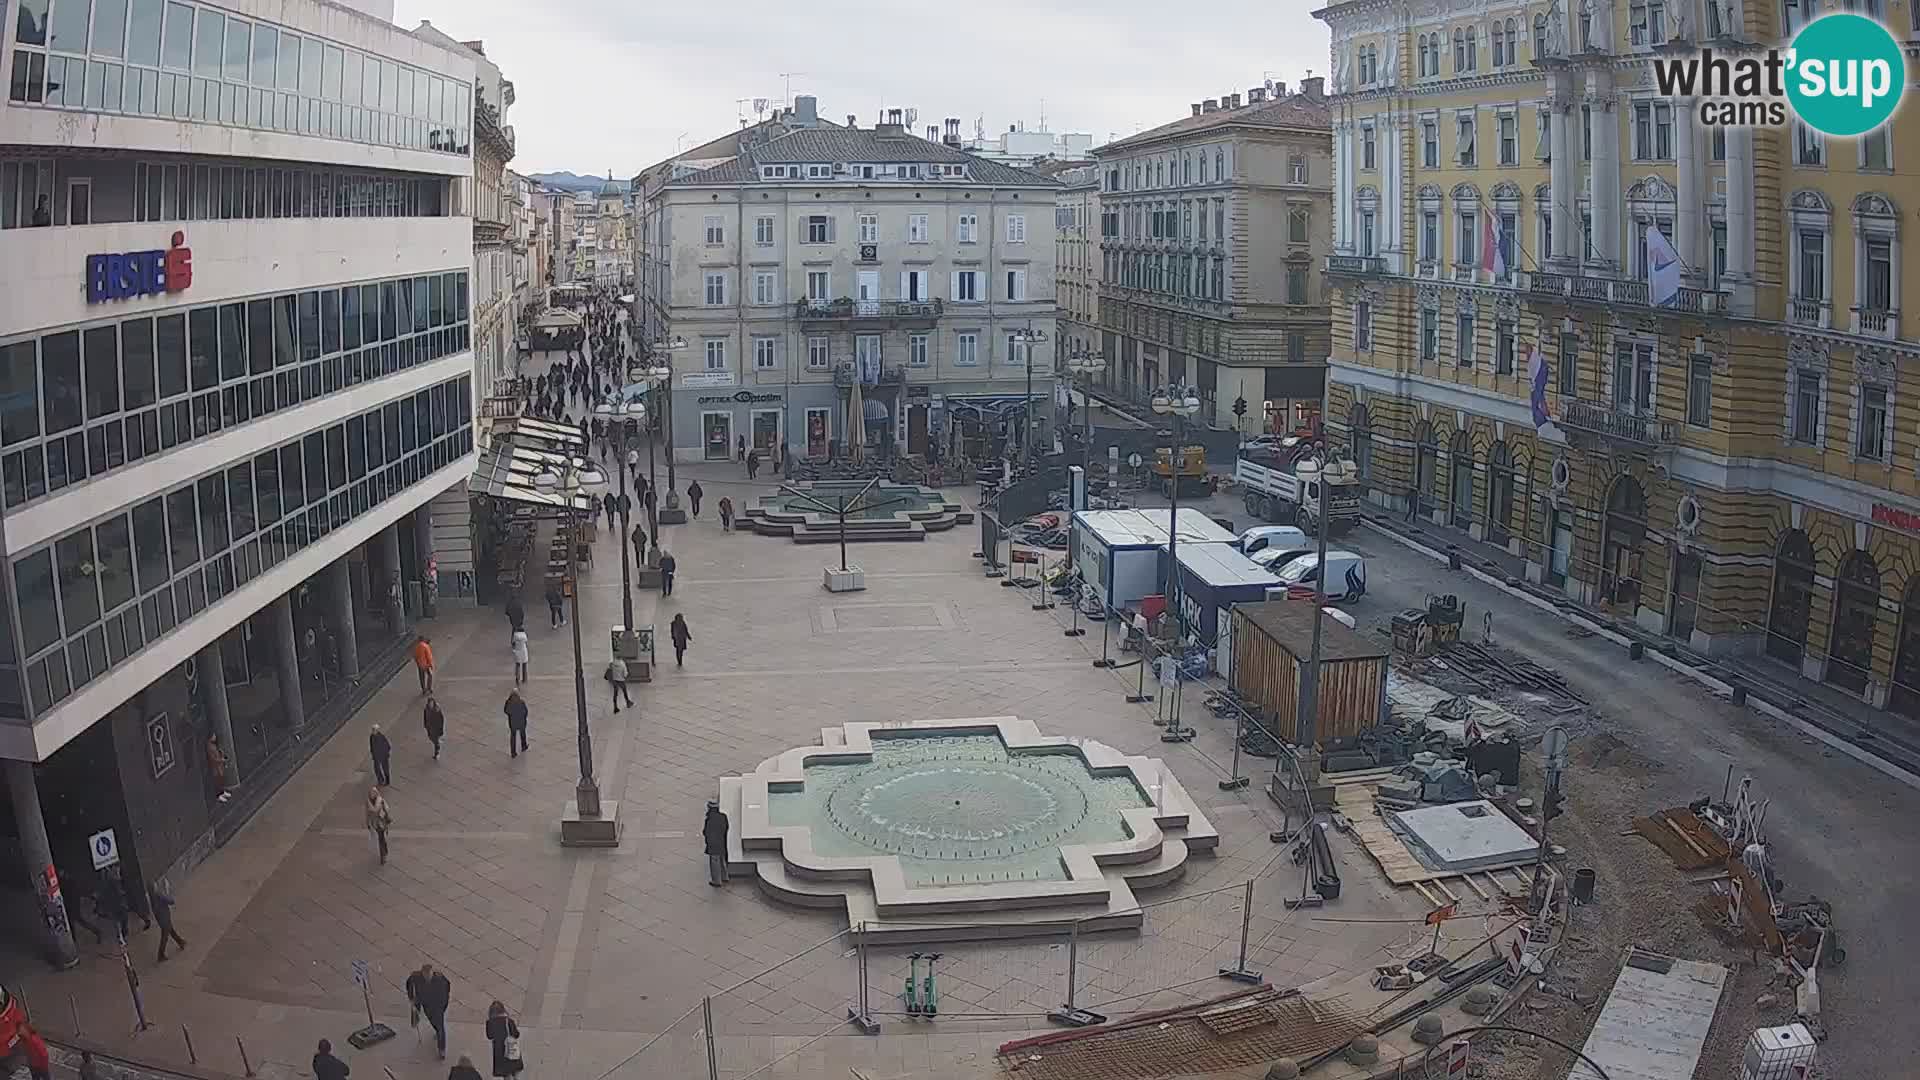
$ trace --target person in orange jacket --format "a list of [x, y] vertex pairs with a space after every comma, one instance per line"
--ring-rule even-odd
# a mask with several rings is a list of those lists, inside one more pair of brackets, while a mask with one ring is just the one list
[[416, 666], [421, 693], [432, 693], [433, 687], [435, 661], [429, 638], [421, 634], [413, 647], [412, 654]]

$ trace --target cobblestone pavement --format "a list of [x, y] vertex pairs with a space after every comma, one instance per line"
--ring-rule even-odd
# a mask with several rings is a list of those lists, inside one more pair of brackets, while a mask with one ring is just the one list
[[[402, 980], [429, 959], [453, 980], [453, 1050], [487, 1064], [478, 1027], [495, 999], [522, 1017], [535, 1074], [596, 1079], [662, 1031], [669, 1035], [619, 1071], [624, 1079], [705, 1071], [700, 999], [714, 993], [714, 1026], [723, 1075], [815, 1076], [986, 1075], [996, 1043], [1036, 1028], [1064, 995], [1062, 942], [954, 947], [942, 962], [943, 1019], [930, 1024], [887, 1015], [881, 1037], [859, 1037], [843, 1021], [857, 981], [843, 913], [781, 906], [741, 879], [722, 891], [707, 886], [699, 820], [720, 775], [744, 771], [840, 722], [1020, 714], [1049, 734], [1095, 737], [1129, 753], [1163, 756], [1223, 834], [1218, 855], [1192, 859], [1183, 881], [1140, 897], [1154, 903], [1147, 932], [1081, 944], [1081, 1001], [1124, 1011], [1232, 989], [1216, 973], [1236, 958], [1243, 882], [1257, 879], [1250, 966], [1284, 987], [1364, 965], [1409, 938], [1409, 925], [1286, 915], [1279, 901], [1300, 876], [1266, 835], [1281, 819], [1259, 788], [1222, 793], [1230, 736], [1189, 696], [1187, 714], [1203, 733], [1187, 747], [1160, 744], [1151, 706], [1125, 704], [1133, 679], [1090, 667], [1101, 639], [1063, 637], [1056, 613], [1031, 610], [1031, 594], [983, 578], [968, 527], [915, 543], [857, 544], [851, 555], [867, 572], [867, 592], [830, 596], [819, 576], [837, 549], [720, 530], [713, 503], [765, 493], [732, 464], [685, 467], [708, 491], [702, 517], [664, 532], [681, 568], [673, 597], [635, 592], [636, 622], [659, 626], [663, 665], [616, 717], [601, 675], [609, 626], [620, 621], [619, 546], [602, 530], [581, 596], [587, 696], [603, 798], [618, 800], [624, 840], [616, 851], [561, 850], [556, 821], [577, 780], [570, 639], [532, 598], [531, 749], [510, 759], [501, 707], [512, 680], [505, 618], [490, 610], [443, 613], [432, 625], [449, 736], [435, 761], [421, 729], [414, 675], [404, 671], [180, 891], [179, 922], [192, 947], [143, 977], [153, 1030], [130, 1037], [125, 983], [116, 960], [94, 955], [76, 973], [29, 975], [26, 988], [42, 1014], [75, 1013], [88, 1039], [184, 1062], [184, 1025], [205, 1064], [239, 1074], [237, 1035], [263, 1072], [299, 1076], [320, 1034], [338, 1043], [365, 1019], [351, 962], [370, 962], [374, 1015], [402, 1030], [393, 1042], [353, 1057], [357, 1075], [436, 1076], [430, 1039], [406, 1030]], [[380, 866], [362, 824], [367, 726], [377, 720], [394, 738], [392, 861]], [[1336, 914], [1349, 920], [1418, 917], [1344, 841], [1346, 891]], [[871, 959], [873, 1010], [897, 1013], [905, 955], [876, 948]], [[679, 670], [664, 631], [674, 613], [685, 613], [695, 640]], [[140, 934], [136, 962], [152, 955]]]

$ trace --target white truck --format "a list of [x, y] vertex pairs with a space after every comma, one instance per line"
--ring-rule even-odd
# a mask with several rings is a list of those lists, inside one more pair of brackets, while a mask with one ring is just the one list
[[1328, 521], [1332, 535], [1348, 529], [1358, 520], [1361, 495], [1357, 464], [1346, 458], [1322, 460], [1303, 438], [1289, 437], [1276, 446], [1243, 448], [1236, 461], [1234, 479], [1242, 491], [1246, 510], [1258, 520], [1296, 524], [1310, 532], [1316, 532], [1320, 521]]

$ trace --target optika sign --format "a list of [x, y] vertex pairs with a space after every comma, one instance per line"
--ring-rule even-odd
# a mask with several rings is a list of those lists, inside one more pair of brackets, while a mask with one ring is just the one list
[[1661, 96], [1698, 99], [1697, 111], [1701, 124], [1718, 127], [1785, 127], [1789, 113], [1821, 135], [1848, 138], [1872, 132], [1891, 119], [1908, 81], [1904, 55], [1893, 35], [1876, 21], [1860, 15], [1840, 13], [1820, 18], [1802, 27], [1786, 50], [1771, 49], [1763, 53], [1717, 53], [1709, 48], [1693, 56], [1661, 56], [1653, 59], [1656, 84]]
[[182, 292], [191, 286], [192, 278], [191, 249], [185, 246], [184, 232], [174, 232], [168, 249], [87, 256], [86, 265], [87, 302], [94, 303], [143, 296]]

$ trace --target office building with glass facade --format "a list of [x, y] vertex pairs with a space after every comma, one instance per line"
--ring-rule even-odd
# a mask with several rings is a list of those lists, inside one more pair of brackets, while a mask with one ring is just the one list
[[16, 0], [0, 28], [7, 93], [0, 105], [0, 242], [6, 253], [0, 316], [0, 753], [8, 795], [0, 834], [19, 838], [0, 888], [33, 889], [53, 959], [74, 956], [64, 905], [92, 890], [91, 835], [112, 828], [130, 885], [187, 871], [259, 806], [402, 656], [436, 590], [428, 501], [464, 480], [474, 463], [470, 305], [473, 60], [390, 25], [379, 3], [146, 0]]

